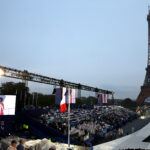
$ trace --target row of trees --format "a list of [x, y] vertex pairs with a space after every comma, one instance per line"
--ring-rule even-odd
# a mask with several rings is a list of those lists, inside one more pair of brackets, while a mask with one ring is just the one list
[[[36, 106], [42, 106], [40, 107], [49, 106], [55, 106], [55, 95], [44, 95], [40, 93], [31, 93], [29, 92], [29, 88], [25, 86], [25, 84], [21, 82], [17, 83], [11, 82], [6, 82], [5, 84], [4, 82], [0, 88], [1, 94], [8, 95], [17, 95], [17, 98], [16, 107], [19, 112], [23, 107], [25, 105], [32, 104]], [[124, 100], [114, 100], [110, 99], [108, 100], [108, 104], [112, 105], [113, 104], [117, 104], [125, 107], [128, 108], [135, 110], [136, 108], [136, 102], [131, 100], [132, 99], [128, 98]], [[78, 97], [76, 100], [76, 104], [77, 106], [81, 106], [85, 104], [86, 105], [93, 105], [97, 104], [98, 101], [96, 97], [88, 96], [90, 97], [83, 97], [79, 99]]]
[[17, 83], [11, 82], [6, 82], [5, 84], [4, 82], [0, 88], [0, 94], [5, 95], [16, 95], [16, 107], [17, 111], [21, 111], [21, 110], [24, 106], [25, 105], [31, 105], [44, 107], [45, 106], [50, 106], [54, 104], [55, 102], [55, 96], [53, 95], [44, 95], [40, 93], [31, 93], [29, 92], [29, 88], [25, 86], [25, 84], [21, 82]]

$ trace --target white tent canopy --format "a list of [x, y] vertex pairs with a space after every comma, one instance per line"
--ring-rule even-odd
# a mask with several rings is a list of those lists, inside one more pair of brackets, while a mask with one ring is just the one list
[[145, 149], [150, 149], [150, 143], [148, 142], [143, 142], [143, 140], [147, 138], [149, 135], [150, 137], [150, 123], [148, 124], [144, 127], [136, 132], [127, 136], [121, 138], [108, 142], [107, 142], [103, 144], [97, 145], [93, 147], [93, 150], [113, 150], [126, 149], [131, 148], [136, 149], [140, 148]]

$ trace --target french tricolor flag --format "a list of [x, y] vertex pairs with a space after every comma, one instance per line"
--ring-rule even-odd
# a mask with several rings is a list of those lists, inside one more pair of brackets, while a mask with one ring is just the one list
[[103, 103], [104, 104], [108, 103], [108, 99], [107, 94], [99, 94], [98, 97], [98, 103], [101, 104]]
[[107, 95], [108, 94], [102, 94], [102, 103], [106, 103], [105, 104], [108, 102]]
[[68, 94], [68, 90], [65, 89], [67, 88], [62, 88], [62, 99], [60, 103], [61, 112], [63, 112], [67, 110], [66, 103], [66, 97]]
[[60, 109], [61, 107], [60, 111], [63, 112], [67, 110], [66, 104], [72, 103], [70, 104], [75, 103], [76, 103], [76, 99], [75, 97], [76, 93], [75, 89], [65, 88], [65, 87], [63, 88], [58, 88], [54, 89], [53, 94], [55, 94], [55, 104], [60, 105]]

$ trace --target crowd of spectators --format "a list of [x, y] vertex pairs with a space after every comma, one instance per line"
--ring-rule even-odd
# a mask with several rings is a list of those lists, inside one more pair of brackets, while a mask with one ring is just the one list
[[22, 139], [21, 138], [18, 145], [16, 140], [12, 140], [10, 146], [6, 149], [9, 150], [24, 150], [24, 147], [23, 143], [24, 145], [24, 140]]
[[[137, 114], [134, 112], [122, 107], [118, 106], [94, 106], [94, 108], [89, 109], [81, 108], [71, 109], [70, 118], [70, 123], [71, 127], [70, 128], [71, 134], [71, 138], [75, 139], [79, 141], [84, 145], [88, 146], [92, 146], [94, 144], [101, 143], [97, 140], [106, 139], [120, 137], [120, 136], [124, 135], [124, 133], [122, 127], [123, 126], [128, 122], [133, 120], [133, 119], [137, 118]], [[40, 123], [45, 124], [45, 125], [58, 130], [63, 134], [66, 135], [68, 134], [68, 112], [62, 113], [61, 114], [59, 109], [53, 108], [55, 109], [50, 109], [50, 111], [46, 114], [42, 114], [38, 119]]]
[[[41, 139], [43, 140], [37, 139], [38, 140], [24, 139], [20, 139], [19, 137], [15, 137], [11, 136], [9, 138], [8, 136], [5, 140], [5, 138], [1, 141], [0, 142], [0, 150], [56, 150], [56, 145], [48, 140], [46, 139]], [[61, 148], [59, 144], [57, 147], [59, 149]]]

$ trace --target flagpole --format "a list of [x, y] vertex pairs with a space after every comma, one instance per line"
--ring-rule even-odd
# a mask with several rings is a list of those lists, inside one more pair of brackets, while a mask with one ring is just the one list
[[38, 96], [38, 92], [37, 94], [36, 101], [36, 108], [37, 106]]
[[26, 90], [24, 93], [24, 103], [23, 108], [25, 106], [25, 102], [26, 96]]
[[34, 93], [32, 93], [32, 104], [34, 107]]
[[114, 111], [114, 107], [115, 103], [114, 98], [114, 93], [113, 91], [112, 95], [113, 107], [113, 113]]
[[[68, 146], [70, 149], [70, 100], [69, 95], [68, 98]], [[68, 90], [68, 95], [70, 94], [70, 90]]]

